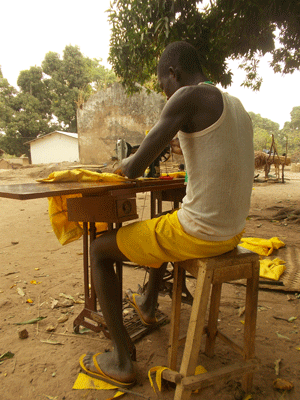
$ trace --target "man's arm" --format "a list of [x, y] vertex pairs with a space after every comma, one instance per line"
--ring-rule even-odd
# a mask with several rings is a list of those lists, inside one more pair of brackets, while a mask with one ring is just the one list
[[190, 90], [188, 86], [180, 89], [169, 99], [162, 112], [159, 120], [144, 139], [137, 152], [132, 156], [123, 160], [120, 166], [121, 172], [129, 178], [132, 179], [142, 176], [147, 167], [157, 158], [162, 151], [171, 141], [177, 133], [190, 119], [192, 117], [193, 109], [190, 104]]

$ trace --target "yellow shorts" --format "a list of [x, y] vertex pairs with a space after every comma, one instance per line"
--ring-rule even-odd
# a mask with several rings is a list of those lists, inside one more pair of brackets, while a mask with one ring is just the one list
[[181, 261], [189, 259], [210, 257], [219, 255], [230, 251], [236, 247], [240, 241], [242, 234], [241, 233], [230, 239], [225, 241], [207, 241], [196, 238], [186, 233], [183, 229], [177, 217], [177, 211], [157, 218], [133, 223], [120, 228], [117, 233], [117, 244], [121, 252], [131, 261], [137, 264], [149, 266], [155, 268], [160, 267], [163, 262], [172, 262]]

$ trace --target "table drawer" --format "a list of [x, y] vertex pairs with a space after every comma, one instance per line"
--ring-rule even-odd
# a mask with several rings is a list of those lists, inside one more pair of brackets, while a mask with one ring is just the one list
[[102, 196], [78, 197], [67, 199], [68, 215], [69, 221], [88, 222], [101, 222], [116, 223], [136, 219], [138, 218], [136, 204], [136, 197], [126, 198], [119, 198], [109, 195], [104, 195]]

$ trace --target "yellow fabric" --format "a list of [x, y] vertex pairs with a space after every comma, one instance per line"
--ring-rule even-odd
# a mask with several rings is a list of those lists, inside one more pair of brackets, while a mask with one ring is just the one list
[[[83, 373], [79, 373], [79, 374], [73, 386], [73, 389], [80, 389], [78, 390], [88, 389], [107, 390], [118, 389], [118, 387], [97, 379], [89, 376]], [[108, 400], [124, 395], [126, 393], [118, 391], [114, 396], [107, 399]]]
[[272, 260], [268, 259], [260, 260], [260, 274], [259, 272], [260, 277], [266, 278], [278, 281], [283, 272], [286, 270], [285, 261], [278, 258], [276, 258]]
[[247, 238], [243, 238], [241, 239], [242, 243], [238, 244], [242, 247], [246, 248], [263, 256], [268, 256], [272, 253], [274, 249], [278, 249], [286, 245], [285, 244], [285, 243], [281, 241], [278, 237], [273, 237], [270, 239], [254, 238], [251, 237]]
[[[148, 372], [148, 376], [151, 386], [153, 389], [156, 394], [156, 391], [154, 383], [155, 382], [153, 382], [151, 374], [155, 373], [155, 380], [159, 391], [163, 390], [162, 389], [162, 372], [165, 370], [170, 370], [170, 368], [159, 366], [155, 366], [157, 367], [152, 367]], [[200, 365], [196, 367], [195, 371], [195, 375], [206, 373], [208, 371], [202, 366]], [[198, 390], [195, 390], [194, 393], [198, 393]]]
[[161, 176], [169, 176], [175, 178], [185, 178], [186, 173], [184, 172], [186, 171], [177, 171], [179, 172], [165, 173], [161, 173]]
[[[80, 238], [83, 234], [82, 224], [78, 222], [70, 221], [68, 220], [67, 203], [67, 198], [81, 197], [81, 194], [75, 194], [71, 195], [63, 196], [48, 197], [48, 211], [51, 225], [54, 233], [61, 244], [65, 245], [71, 242]], [[107, 223], [96, 223], [97, 232], [107, 230]]]
[[[82, 225], [77, 222], [68, 221], [67, 206], [67, 199], [74, 197], [81, 197], [81, 194], [73, 194], [75, 195], [59, 196], [48, 198], [50, 223], [56, 236], [61, 244], [64, 245], [80, 238], [83, 233]], [[36, 180], [39, 182], [46, 182], [50, 183], [59, 182], [111, 182], [126, 181], [127, 178], [111, 173], [99, 173], [81, 169], [75, 169], [71, 170], [54, 171], [46, 178]], [[107, 224], [99, 222], [96, 226], [97, 231], [102, 231], [107, 230]]]
[[39, 182], [81, 182], [117, 182], [126, 181], [129, 179], [119, 175], [111, 173], [100, 173], [86, 170], [82, 169], [74, 169], [72, 170], [54, 171], [46, 178], [36, 180]]
[[141, 265], [146, 265], [155, 268], [160, 267], [163, 262], [173, 262], [196, 258], [200, 258], [216, 256], [227, 252], [235, 248], [241, 240], [242, 233], [226, 241], [205, 241], [194, 237], [186, 233], [181, 226], [177, 216], [177, 211], [149, 220], [136, 222], [120, 228], [117, 233], [117, 244], [121, 252], [131, 261]]

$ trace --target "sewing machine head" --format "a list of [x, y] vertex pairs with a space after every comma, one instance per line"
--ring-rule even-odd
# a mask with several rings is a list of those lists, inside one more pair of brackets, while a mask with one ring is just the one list
[[[155, 178], [160, 176], [160, 163], [163, 162], [167, 161], [170, 157], [171, 152], [170, 150], [170, 146], [167, 146], [161, 153], [150, 165], [147, 169], [145, 173], [145, 177], [150, 177]], [[116, 151], [118, 162], [122, 161], [122, 159], [126, 158], [133, 154], [138, 150], [139, 146], [140, 145], [136, 145], [132, 146], [127, 142], [123, 139], [118, 139], [117, 143], [116, 144]]]

